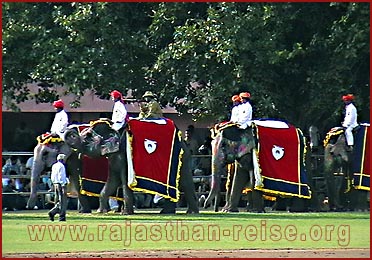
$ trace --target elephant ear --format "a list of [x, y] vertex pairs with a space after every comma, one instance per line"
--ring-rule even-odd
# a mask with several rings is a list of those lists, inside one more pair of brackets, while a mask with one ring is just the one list
[[241, 136], [244, 134], [245, 130], [243, 129], [239, 129], [239, 128], [235, 126], [225, 128], [222, 132], [222, 136], [227, 139], [233, 141], [237, 142], [241, 140]]
[[82, 141], [80, 136], [78, 132], [74, 129], [68, 129], [65, 134], [65, 143], [71, 147], [78, 150], [82, 149]]

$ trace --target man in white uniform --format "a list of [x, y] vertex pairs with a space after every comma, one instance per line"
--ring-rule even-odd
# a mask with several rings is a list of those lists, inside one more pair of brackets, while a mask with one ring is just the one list
[[345, 108], [345, 115], [344, 120], [342, 123], [342, 127], [346, 128], [345, 129], [345, 134], [346, 140], [348, 147], [348, 151], [352, 151], [354, 143], [354, 140], [352, 130], [356, 127], [358, 126], [357, 119], [357, 110], [355, 106], [352, 102], [354, 99], [354, 95], [350, 94], [348, 94], [342, 97], [343, 102], [344, 100]]
[[120, 91], [115, 90], [110, 93], [110, 94], [114, 103], [112, 118], [113, 123], [112, 128], [117, 131], [119, 131], [125, 124], [128, 119], [128, 114], [126, 109], [122, 100], [122, 95]]
[[54, 216], [59, 213], [59, 221], [66, 221], [67, 198], [67, 185], [69, 182], [66, 176], [66, 169], [64, 164], [65, 154], [58, 154], [57, 158], [57, 162], [52, 165], [51, 174], [51, 180], [54, 186], [55, 192], [55, 205], [48, 213], [50, 221], [54, 221]]
[[243, 92], [239, 94], [240, 99], [241, 97], [242, 102], [239, 106], [239, 114], [237, 123], [239, 124], [241, 129], [245, 129], [249, 126], [251, 126], [252, 120], [252, 107], [249, 101], [251, 96], [249, 92]]
[[56, 101], [54, 101], [53, 105], [56, 111], [55, 117], [50, 130], [51, 134], [56, 135], [58, 135], [63, 141], [64, 139], [64, 133], [67, 127], [68, 123], [68, 116], [65, 110], [64, 109], [64, 102], [60, 99]]
[[231, 112], [230, 122], [236, 123], [238, 122], [239, 112], [239, 106], [241, 103], [241, 97], [240, 99], [239, 95], [234, 95], [233, 97], [232, 95], [232, 100], [233, 104]]

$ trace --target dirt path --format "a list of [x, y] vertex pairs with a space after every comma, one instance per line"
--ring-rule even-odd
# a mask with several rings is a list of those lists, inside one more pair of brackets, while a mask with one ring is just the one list
[[255, 250], [176, 250], [166, 251], [162, 250], [142, 251], [120, 251], [98, 252], [65, 253], [43, 253], [37, 254], [33, 253], [27, 254], [6, 254], [2, 257], [9, 258], [156, 258], [234, 258], [370, 258], [370, 249], [322, 249], [310, 250], [306, 249], [302, 250], [283, 249], [273, 250], [260, 250]]

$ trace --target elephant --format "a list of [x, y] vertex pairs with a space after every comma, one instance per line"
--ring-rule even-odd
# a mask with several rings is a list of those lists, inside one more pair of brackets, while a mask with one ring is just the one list
[[[367, 204], [366, 197], [366, 191], [354, 189], [352, 182], [353, 176], [352, 167], [352, 163], [355, 162], [354, 155], [354, 151], [347, 151], [346, 139], [343, 127], [334, 127], [328, 133], [324, 141], [324, 171], [328, 193], [330, 210], [335, 211], [340, 211], [361, 209], [365, 209]], [[359, 129], [359, 128], [355, 130], [354, 135]]]
[[[128, 185], [128, 167], [126, 147], [126, 126], [122, 132], [112, 129], [108, 119], [105, 123], [101, 123], [93, 125], [87, 130], [80, 134], [74, 129], [67, 129], [65, 136], [65, 141], [71, 148], [75, 149], [79, 152], [93, 158], [101, 157], [104, 146], [101, 142], [103, 140], [114, 140], [114, 143], [119, 143], [119, 149], [108, 149], [112, 151], [104, 155], [108, 158], [109, 170], [107, 180], [99, 196], [99, 205], [98, 212], [106, 212], [108, 209], [108, 197], [116, 192], [118, 187], [122, 186], [123, 192], [123, 205], [122, 214], [134, 214], [133, 205], [133, 192]], [[191, 160], [191, 154], [183, 143], [184, 152], [181, 170], [180, 183], [181, 188], [183, 188], [188, 206], [187, 213], [199, 213], [199, 209], [197, 205], [197, 198], [193, 183], [191, 169], [188, 160]], [[164, 207], [161, 213], [175, 213], [175, 204], [166, 202]]]
[[55, 161], [58, 153], [64, 153], [68, 157], [71, 153], [71, 149], [68, 145], [61, 142], [53, 142], [49, 144], [38, 143], [34, 149], [33, 153], [34, 153], [32, 166], [31, 171], [31, 178], [30, 185], [31, 191], [30, 196], [28, 200], [26, 208], [31, 209], [35, 208], [36, 204], [37, 196], [37, 186], [39, 182], [41, 172], [47, 168], [50, 168]]
[[[212, 163], [211, 190], [204, 204], [205, 208], [209, 206], [214, 198], [215, 202], [214, 210], [218, 211], [221, 175], [225, 169], [227, 164], [235, 163], [235, 169], [231, 187], [227, 187], [226, 198], [226, 204], [223, 209], [224, 212], [238, 212], [238, 206], [243, 188], [246, 187], [252, 191], [248, 193], [248, 201], [247, 210], [253, 212], [264, 212], [264, 206], [263, 195], [270, 195], [290, 202], [289, 210], [294, 211], [306, 211], [306, 200], [311, 197], [311, 192], [307, 182], [306, 170], [304, 165], [305, 143], [302, 133], [299, 129], [283, 121], [275, 120], [260, 119], [253, 121], [252, 126], [242, 129], [235, 124], [230, 124], [216, 125], [215, 130], [214, 138], [212, 142]], [[265, 175], [260, 175], [262, 170]], [[297, 164], [294, 160], [299, 160]]]
[[[81, 169], [81, 161], [78, 157], [78, 154], [72, 151], [71, 147], [62, 141], [48, 143], [47, 144], [39, 142], [34, 149], [34, 156], [31, 171], [30, 191], [30, 195], [26, 207], [28, 209], [36, 209], [37, 193], [37, 187], [40, 179], [40, 175], [43, 170], [50, 168], [55, 161], [58, 153], [62, 153], [66, 155], [66, 170], [69, 177], [70, 181], [74, 188], [78, 191], [80, 190], [79, 178]], [[91, 212], [89, 202], [87, 197], [79, 193], [78, 194], [78, 199], [80, 203], [81, 208], [78, 210], [82, 213], [87, 213]]]
[[253, 128], [248, 128], [244, 130], [239, 129], [236, 127], [229, 127], [224, 129], [212, 140], [211, 181], [211, 189], [204, 204], [204, 208], [207, 208], [211, 203], [213, 199], [215, 200], [214, 209], [217, 213], [220, 200], [220, 194], [221, 176], [226, 169], [226, 165], [234, 163], [234, 173], [231, 185], [227, 190], [226, 195], [226, 203], [223, 209], [226, 212], [238, 212], [238, 206], [242, 190], [247, 184], [252, 190], [249, 195], [248, 200], [252, 211], [263, 212], [263, 205], [262, 192], [253, 188], [257, 181], [254, 175], [253, 155], [255, 146], [255, 138]]

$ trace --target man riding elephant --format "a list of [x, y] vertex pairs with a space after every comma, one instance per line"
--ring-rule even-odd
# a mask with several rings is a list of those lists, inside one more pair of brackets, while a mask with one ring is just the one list
[[350, 94], [347, 94], [342, 97], [343, 102], [344, 100], [345, 107], [345, 111], [344, 119], [342, 123], [342, 128], [343, 126], [345, 130], [345, 134], [347, 145], [347, 151], [350, 151], [349, 152], [353, 150], [354, 141], [353, 132], [352, 134], [353, 129], [357, 127], [358, 126], [357, 117], [357, 110], [354, 104], [353, 105], [354, 95]]
[[64, 139], [64, 133], [66, 129], [69, 122], [68, 120], [68, 116], [65, 110], [64, 109], [64, 104], [63, 100], [59, 99], [59, 100], [54, 101], [53, 105], [56, 111], [56, 112], [50, 131], [52, 135], [58, 135], [63, 141]]
[[142, 119], [146, 119], [153, 118], [151, 119], [158, 118], [162, 118], [163, 114], [161, 108], [159, 104], [156, 100], [156, 96], [154, 93], [150, 91], [146, 91], [144, 95], [142, 96], [144, 103], [143, 101], [140, 105], [140, 111], [139, 118]]
[[37, 137], [38, 144], [34, 149], [34, 156], [33, 165], [31, 171], [31, 192], [26, 208], [31, 209], [37, 209], [36, 202], [37, 196], [37, 192], [36, 188], [39, 181], [40, 174], [45, 168], [49, 168], [54, 162], [56, 157], [58, 153], [64, 153], [67, 157], [71, 154], [71, 150], [68, 146], [63, 143], [64, 138], [64, 134], [68, 124], [68, 116], [64, 108], [64, 101], [60, 99], [53, 102], [53, 106], [56, 112], [50, 131]]

